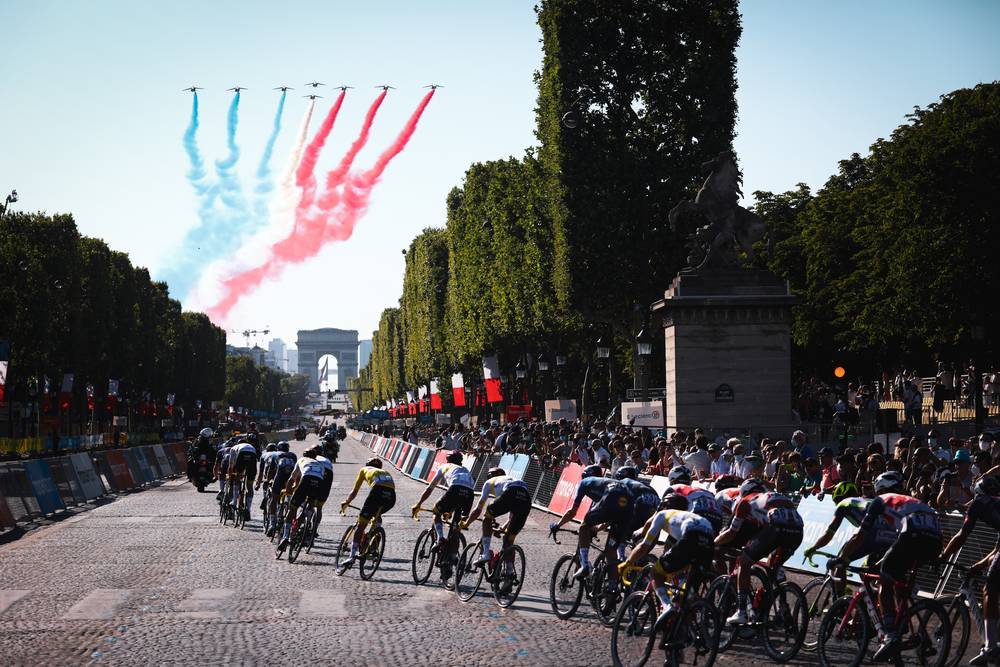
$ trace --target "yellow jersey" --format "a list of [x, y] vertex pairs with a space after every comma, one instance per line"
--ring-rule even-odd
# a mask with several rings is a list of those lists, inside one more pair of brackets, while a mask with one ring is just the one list
[[356, 486], [362, 479], [367, 482], [369, 486], [385, 486], [394, 488], [394, 481], [390, 473], [380, 468], [372, 466], [364, 466], [359, 471], [355, 482]]

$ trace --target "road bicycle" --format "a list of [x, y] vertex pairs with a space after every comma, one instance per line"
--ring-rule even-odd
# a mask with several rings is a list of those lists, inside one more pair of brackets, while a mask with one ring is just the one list
[[[808, 624], [807, 605], [801, 588], [795, 583], [779, 578], [777, 569], [768, 568], [759, 563], [753, 565], [750, 572], [748, 623], [724, 627], [720, 635], [720, 650], [727, 650], [737, 638], [750, 641], [759, 636], [768, 655], [776, 662], [787, 662], [795, 657], [803, 645]], [[736, 611], [738, 602], [735, 566], [729, 574], [718, 576], [709, 587], [707, 595], [725, 621]]]
[[[516, 601], [524, 581], [526, 562], [524, 551], [519, 545], [513, 544], [495, 553], [491, 548], [488, 561], [484, 564], [477, 563], [482, 543], [472, 542], [463, 549], [456, 568], [455, 587], [458, 597], [464, 602], [471, 600], [477, 593], [484, 579], [489, 583], [497, 605], [503, 608], [509, 607]], [[502, 539], [507, 534], [503, 528], [495, 528], [492, 532], [495, 538]]]
[[281, 491], [279, 501], [277, 505], [277, 510], [269, 532], [267, 534], [273, 544], [276, 537], [281, 534], [288, 512], [290, 501], [290, 497]]
[[[835, 575], [834, 570], [830, 570], [824, 575], [815, 577], [808, 582], [802, 588], [807, 604], [808, 627], [802, 649], [809, 652], [814, 652], [818, 646], [818, 634], [820, 623], [825, 612], [829, 609], [833, 602], [842, 596], [854, 592], [851, 586], [846, 580], [846, 574], [842, 571]], [[829, 558], [837, 558], [835, 554], [816, 550], [813, 555], [820, 555]], [[808, 562], [813, 568], [817, 567], [812, 558], [803, 558], [803, 563]]]
[[[719, 648], [722, 623], [718, 610], [707, 601], [690, 593], [687, 584], [690, 575], [679, 580], [665, 582], [665, 587], [674, 593], [674, 612], [657, 624], [662, 607], [651, 572], [653, 565], [648, 564], [643, 567], [628, 566], [622, 569], [621, 575], [627, 586], [634, 586], [639, 579], [630, 581], [626, 577], [632, 572], [641, 572], [646, 587], [634, 589], [619, 606], [612, 625], [611, 652], [613, 663], [616, 667], [642, 667], [651, 656], [655, 644], [665, 652], [665, 666], [694, 665], [709, 667], [714, 664]], [[706, 572], [699, 572], [700, 577], [706, 577]]]
[[[381, 523], [381, 511], [369, 521], [366, 532], [362, 538], [362, 542], [357, 555], [357, 559], [361, 579], [370, 580], [378, 569], [382, 560], [386, 541], [386, 535]], [[344, 574], [339, 570], [342, 563], [347, 560], [351, 551], [355, 533], [358, 528], [358, 523], [356, 522], [346, 529], [340, 541], [335, 562], [338, 569], [338, 576]], [[357, 506], [349, 505], [353, 509], [361, 510]], [[346, 515], [345, 511], [341, 511], [341, 515]]]
[[[466, 540], [460, 529], [461, 517], [455, 513], [442, 514], [442, 519], [448, 523], [448, 529], [444, 540], [439, 540], [436, 529], [432, 526], [424, 530], [419, 534], [414, 547], [411, 565], [411, 571], [414, 582], [419, 585], [426, 583], [435, 567], [440, 567], [446, 563], [449, 553], [461, 553], [466, 547]], [[458, 549], [452, 551], [448, 549], [448, 545], [458, 539]], [[432, 510], [420, 508], [422, 512], [434, 513]], [[446, 582], [446, 586], [451, 585]]]
[[972, 586], [972, 582], [980, 575], [967, 567], [955, 563], [951, 566], [963, 574], [957, 594], [938, 598], [939, 602], [946, 608], [951, 629], [951, 645], [946, 663], [946, 667], [956, 667], [961, 661], [967, 649], [970, 637], [970, 632], [973, 622], [980, 637], [984, 634], [984, 619], [983, 610], [976, 592]]
[[262, 499], [262, 503], [261, 507], [262, 511], [262, 524], [265, 536], [267, 533], [274, 518], [270, 511], [270, 503], [272, 495], [270, 483], [265, 483], [263, 487]]
[[237, 501], [234, 518], [234, 527], [242, 529], [244, 528], [249, 512], [246, 505], [246, 490], [245, 485], [242, 480], [239, 480], [240, 487], [237, 496]]
[[229, 502], [229, 497], [231, 493], [231, 485], [224, 480], [220, 480], [221, 494], [218, 500], [219, 504], [220, 523], [226, 525], [229, 520], [233, 520], [235, 525], [235, 516], [232, 507]]
[[[288, 563], [295, 563], [304, 547], [309, 554], [315, 535], [316, 500], [308, 499], [299, 510], [298, 516], [292, 523], [288, 546]], [[276, 552], [276, 558], [280, 558], [281, 552]]]
[[[564, 620], [568, 619], [575, 615], [584, 596], [586, 596], [601, 623], [607, 627], [611, 627], [618, 603], [625, 596], [621, 592], [621, 582], [611, 591], [607, 590], [608, 570], [605, 552], [592, 538], [590, 548], [598, 553], [589, 574], [581, 579], [575, 579], [573, 575], [578, 571], [580, 564], [578, 550], [560, 557], [555, 564], [549, 583], [550, 604], [557, 617]], [[550, 536], [556, 544], [560, 544], [557, 535], [559, 531], [579, 536], [578, 530], [559, 528], [550, 530]]]
[[[872, 635], [884, 636], [886, 630], [878, 604], [879, 573], [874, 569], [844, 565], [833, 559], [827, 563], [828, 569], [842, 565], [847, 571], [860, 575], [861, 584], [852, 594], [843, 596], [834, 601], [822, 618], [818, 638], [818, 652], [820, 661], [823, 666], [846, 665], [855, 667], [864, 661]], [[943, 667], [948, 659], [951, 640], [951, 629], [947, 610], [939, 601], [928, 599], [915, 600], [912, 596], [914, 574], [912, 571], [906, 581], [896, 583], [898, 606], [896, 613], [896, 627], [900, 640], [893, 660], [896, 665], [926, 665], [934, 667]]]

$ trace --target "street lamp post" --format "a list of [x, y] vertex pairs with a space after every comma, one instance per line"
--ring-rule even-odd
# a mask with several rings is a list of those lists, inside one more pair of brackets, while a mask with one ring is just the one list
[[547, 398], [549, 394], [549, 375], [550, 365], [548, 360], [543, 351], [539, 355], [536, 361], [538, 372], [540, 376], [541, 392], [542, 396], [539, 402], [541, 407], [540, 414], [544, 416], [544, 402]]
[[602, 337], [597, 340], [596, 347], [596, 355], [598, 360], [598, 364], [602, 372], [607, 371], [608, 375], [608, 382], [606, 390], [602, 392], [605, 398], [602, 402], [602, 406], [606, 412], [610, 409], [611, 391], [610, 345]]
[[644, 327], [636, 337], [636, 348], [638, 363], [638, 388], [640, 391], [640, 398], [643, 402], [648, 400], [648, 388], [649, 366], [652, 353], [652, 340]]
[[981, 359], [984, 355], [983, 348], [987, 335], [986, 327], [981, 324], [971, 326], [971, 336], [974, 342], [974, 349], [975, 355], [972, 368], [974, 372], [972, 377], [974, 393], [975, 427], [977, 433], [982, 433], [984, 427], [986, 412], [983, 399], [983, 392]]
[[556, 370], [556, 383], [555, 396], [558, 400], [562, 398], [563, 385], [565, 381], [564, 378], [565, 368], [567, 361], [566, 356], [557, 353], [555, 356]]

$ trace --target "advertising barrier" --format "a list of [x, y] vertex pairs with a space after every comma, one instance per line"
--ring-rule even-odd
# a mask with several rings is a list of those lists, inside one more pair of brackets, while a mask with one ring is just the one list
[[[571, 463], [563, 469], [560, 477], [548, 506], [549, 510], [559, 515], [563, 514], [572, 507], [576, 488], [582, 477], [583, 468], [579, 465]], [[584, 498], [574, 517], [580, 521], [590, 508], [591, 503], [590, 498]]]
[[163, 476], [173, 475], [177, 473], [177, 469], [166, 455], [163, 446], [159, 444], [157, 444], [152, 447], [155, 458], [158, 463]]
[[15, 520], [11, 510], [10, 510], [4, 497], [0, 495], [0, 528], [12, 528], [15, 524]]
[[49, 472], [66, 506], [86, 502], [82, 489], [77, 479], [73, 465], [67, 457], [58, 457], [49, 461]]
[[132, 472], [132, 468], [129, 464], [124, 454], [124, 450], [114, 450], [106, 453], [106, 459], [112, 475], [114, 484], [118, 490], [127, 490], [138, 486], [141, 482], [136, 480]]
[[53, 481], [50, 467], [47, 461], [41, 460], [33, 460], [24, 463], [24, 470], [34, 490], [35, 497], [42, 513], [49, 514], [59, 509], [65, 509], [65, 506]]
[[33, 488], [24, 470], [23, 463], [14, 462], [0, 465], [0, 492], [5, 498], [15, 521], [34, 516], [38, 516], [42, 513], [35, 496]]
[[517, 479], [522, 480], [524, 479], [524, 475], [527, 470], [530, 461], [530, 457], [526, 454], [517, 454], [508, 468], [504, 468], [508, 475]]
[[435, 454], [432, 465], [428, 471], [427, 476], [423, 478], [425, 481], [429, 481], [433, 478], [437, 471], [446, 461], [447, 451], [441, 450]]
[[105, 490], [103, 485], [95, 469], [93, 462], [88, 454], [79, 453], [71, 456], [70, 459], [75, 470], [86, 500], [92, 500], [104, 494]]

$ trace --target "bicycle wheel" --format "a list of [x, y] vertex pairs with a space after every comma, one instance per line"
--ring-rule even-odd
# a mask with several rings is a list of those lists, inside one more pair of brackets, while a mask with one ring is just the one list
[[608, 588], [608, 571], [607, 562], [603, 554], [597, 558], [593, 567], [591, 583], [592, 597], [592, 605], [599, 620], [604, 627], [612, 627], [618, 605], [622, 597], [622, 586], [619, 580], [615, 586]]
[[822, 617], [825, 612], [836, 598], [836, 593], [833, 580], [827, 577], [816, 577], [808, 582], [802, 589], [807, 603], [807, 614], [809, 624], [803, 644], [802, 649], [811, 652], [815, 651], [818, 645], [818, 632]]
[[730, 575], [719, 575], [708, 588], [707, 599], [711, 605], [718, 610], [720, 616], [723, 620], [719, 638], [719, 651], [725, 651], [729, 649], [736, 637], [736, 629], [725, 625], [725, 620], [735, 612], [737, 604], [737, 597], [734, 578]]
[[867, 652], [870, 638], [870, 623], [864, 603], [859, 600], [852, 605], [852, 596], [843, 596], [834, 601], [825, 613], [820, 623], [817, 641], [817, 650], [820, 663], [824, 667], [856, 667], [861, 664]]
[[234, 527], [241, 530], [245, 524], [245, 509], [242, 495], [237, 503], [234, 519]]
[[378, 569], [382, 559], [384, 551], [386, 538], [384, 530], [380, 525], [372, 529], [369, 529], [368, 535], [364, 538], [364, 544], [359, 561], [359, 570], [361, 578], [365, 580], [370, 580]]
[[951, 629], [947, 610], [940, 602], [933, 600], [920, 600], [912, 603], [900, 625], [899, 660], [906, 665], [919, 665], [933, 667], [943, 667], [948, 660], [951, 641]]
[[227, 512], [226, 511], [228, 506], [223, 496], [223, 499], [219, 501], [219, 523], [225, 525]]
[[309, 520], [301, 513], [299, 519], [296, 523], [290, 537], [288, 556], [288, 563], [294, 563], [300, 554], [305, 542], [306, 535], [309, 530]]
[[351, 524], [345, 531], [339, 543], [337, 553], [335, 557], [335, 565], [338, 569], [338, 575], [340, 565], [346, 560], [350, 552], [353, 540], [354, 532], [356, 528], [356, 524]]
[[283, 527], [286, 509], [285, 505], [283, 502], [279, 507], [269, 536], [272, 544]]
[[[496, 603], [503, 608], [508, 608], [516, 601], [524, 581], [526, 562], [525, 555], [521, 547], [515, 544], [502, 552], [500, 559], [497, 564], [498, 571], [495, 575], [491, 584]], [[513, 552], [510, 573], [507, 572], [504, 557], [509, 552]]]
[[436, 555], [435, 548], [437, 543], [434, 528], [426, 529], [420, 533], [415, 544], [411, 564], [411, 570], [414, 582], [419, 585], [423, 584], [428, 580], [436, 562]]
[[763, 616], [763, 641], [765, 649], [770, 657], [777, 662], [786, 662], [796, 656], [802, 646], [808, 625], [808, 612], [804, 594], [797, 584], [786, 581], [777, 585], [769, 597], [769, 607]]
[[471, 599], [476, 595], [484, 577], [484, 568], [475, 567], [475, 563], [480, 544], [474, 543], [465, 547], [461, 553], [455, 572], [455, 589], [459, 599], [465, 602]]
[[712, 667], [717, 656], [719, 635], [722, 627], [718, 611], [704, 599], [695, 599], [687, 604], [666, 645], [666, 664], [676, 667], [687, 665], [702, 667]]
[[612, 621], [611, 652], [612, 660], [615, 667], [640, 667], [646, 664], [652, 652], [655, 636], [654, 627], [658, 614], [657, 607], [652, 595], [644, 591], [637, 591], [629, 595], [619, 607]]
[[582, 600], [584, 589], [583, 583], [579, 580], [573, 579], [573, 575], [578, 568], [579, 564], [578, 556], [574, 554], [565, 554], [558, 559], [553, 569], [549, 584], [550, 602], [553, 611], [556, 616], [563, 620], [569, 619], [576, 613]]
[[960, 595], [956, 595], [949, 598], [945, 598], [940, 601], [947, 609], [949, 622], [951, 626], [951, 643], [948, 659], [946, 663], [947, 667], [957, 667], [963, 658], [969, 642], [971, 621], [969, 609], [964, 597]]

